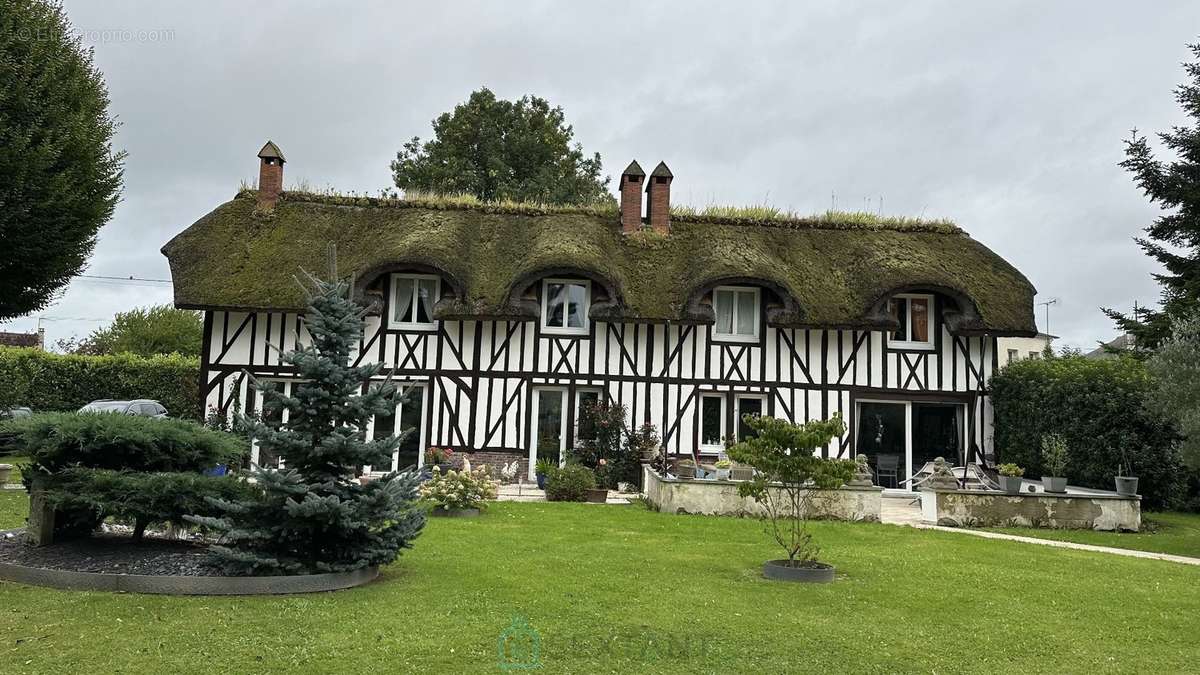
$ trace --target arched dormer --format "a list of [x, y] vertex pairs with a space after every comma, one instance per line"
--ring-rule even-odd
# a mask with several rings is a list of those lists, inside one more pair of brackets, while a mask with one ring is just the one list
[[952, 335], [966, 335], [986, 332], [976, 304], [964, 291], [938, 284], [906, 284], [877, 295], [872, 301], [864, 317], [866, 322], [888, 331], [889, 346], [904, 349], [932, 349], [943, 325]]
[[436, 330], [436, 321], [454, 315], [465, 299], [464, 285], [452, 275], [437, 267], [422, 262], [392, 262], [374, 267], [356, 277], [354, 287], [355, 298], [368, 306], [368, 313], [382, 315], [386, 328], [398, 330]]
[[728, 277], [711, 281], [694, 290], [688, 298], [685, 310], [685, 320], [713, 325], [713, 339], [734, 342], [759, 342], [766, 325], [785, 326], [802, 324], [805, 313], [793, 295], [780, 284], [764, 279], [748, 277]]
[[587, 335], [591, 321], [619, 319], [624, 316], [625, 305], [618, 286], [608, 278], [592, 271], [569, 267], [549, 267], [524, 275], [513, 284], [508, 295], [509, 310], [522, 318], [539, 321], [543, 332], [566, 335]]

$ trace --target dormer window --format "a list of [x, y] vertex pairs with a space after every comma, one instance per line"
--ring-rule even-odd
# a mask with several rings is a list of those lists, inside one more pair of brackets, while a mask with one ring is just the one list
[[575, 335], [586, 335], [588, 331], [588, 314], [590, 302], [590, 282], [583, 280], [561, 279], [547, 279], [543, 281], [542, 304], [542, 330], [547, 333]]
[[759, 338], [760, 312], [760, 288], [752, 287], [720, 286], [713, 291], [713, 304], [716, 320], [713, 331], [715, 339], [722, 341], [743, 342], [757, 342]]
[[391, 296], [390, 300], [391, 310], [389, 324], [391, 328], [405, 329], [432, 330], [437, 326], [433, 314], [433, 306], [440, 297], [440, 278], [433, 275], [411, 274], [393, 274], [391, 278]]
[[889, 311], [892, 317], [900, 326], [889, 335], [889, 347], [904, 349], [930, 349], [934, 347], [933, 296], [926, 294], [898, 294], [889, 301]]

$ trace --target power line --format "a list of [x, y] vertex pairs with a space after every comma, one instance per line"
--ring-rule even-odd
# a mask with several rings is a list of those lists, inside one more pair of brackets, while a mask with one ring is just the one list
[[81, 274], [81, 278], [113, 281], [126, 282], [142, 282], [165, 283], [173, 283], [168, 279], [161, 279], [143, 278], [131, 276], [125, 277], [98, 275]]

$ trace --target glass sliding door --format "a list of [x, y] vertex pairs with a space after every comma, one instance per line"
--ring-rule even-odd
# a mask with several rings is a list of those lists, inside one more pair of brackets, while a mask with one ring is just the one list
[[858, 405], [856, 453], [868, 455], [870, 465], [876, 475], [876, 483], [882, 487], [897, 489], [906, 488], [902, 482], [909, 477], [908, 444], [908, 404], [903, 402], [894, 403], [862, 401]]
[[958, 404], [930, 403], [913, 403], [913, 429], [912, 466], [917, 470], [938, 457], [942, 457], [952, 465], [957, 466], [962, 465], [964, 457], [962, 450], [961, 416], [964, 408]]

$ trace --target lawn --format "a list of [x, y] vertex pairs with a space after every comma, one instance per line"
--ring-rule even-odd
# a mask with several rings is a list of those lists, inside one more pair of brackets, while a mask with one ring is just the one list
[[994, 531], [1040, 538], [1195, 557], [1200, 557], [1200, 514], [1164, 512], [1143, 514], [1143, 531], [1134, 533], [1099, 532], [1086, 530], [1056, 530], [1029, 528], [995, 528]]
[[[1200, 656], [1193, 623], [1200, 608], [1200, 568], [877, 524], [815, 523], [814, 533], [842, 577], [832, 585], [808, 586], [768, 582], [760, 576], [760, 563], [776, 554], [755, 521], [652, 513], [634, 505], [497, 504], [480, 519], [434, 519], [412, 549], [367, 587], [329, 594], [259, 598], [196, 598], [57, 591], [0, 583], [0, 672], [498, 672], [497, 638], [516, 616], [525, 619], [539, 633], [541, 672], [1042, 672], [1177, 672], [1193, 669]], [[21, 516], [12, 503], [0, 503], [0, 515], [10, 524]]]

